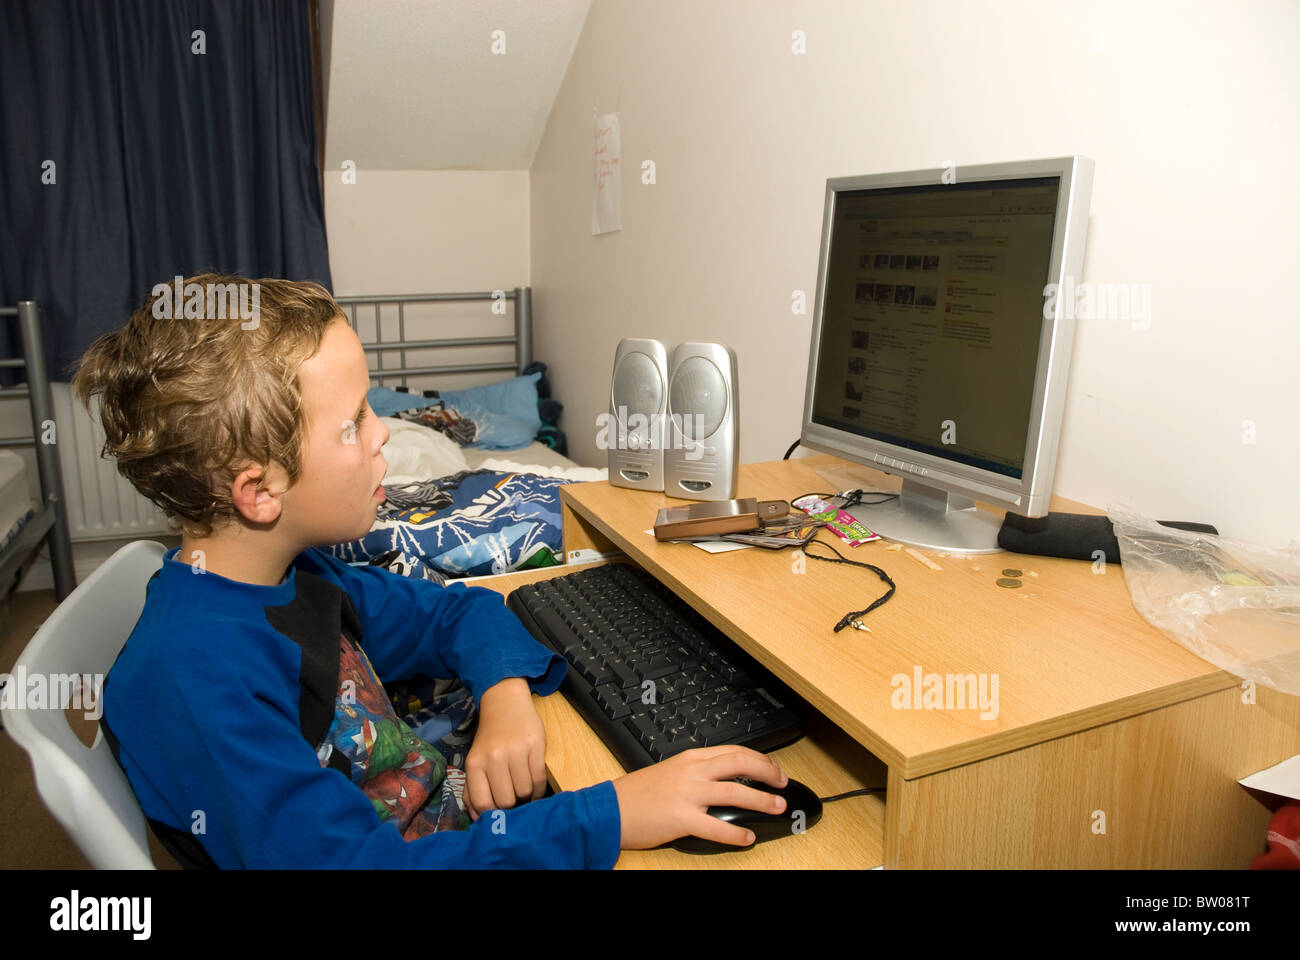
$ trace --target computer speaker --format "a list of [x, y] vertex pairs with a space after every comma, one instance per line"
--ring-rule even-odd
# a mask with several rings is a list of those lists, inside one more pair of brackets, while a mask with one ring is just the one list
[[730, 348], [719, 343], [692, 342], [680, 344], [674, 349], [670, 366], [664, 460], [664, 492], [669, 496], [698, 500], [725, 500], [735, 498], [738, 479], [738, 377], [736, 356]]
[[664, 490], [664, 422], [668, 392], [667, 348], [657, 340], [628, 338], [620, 341], [616, 351], [610, 394], [610, 413], [607, 432], [609, 480], [612, 485], [655, 491]]

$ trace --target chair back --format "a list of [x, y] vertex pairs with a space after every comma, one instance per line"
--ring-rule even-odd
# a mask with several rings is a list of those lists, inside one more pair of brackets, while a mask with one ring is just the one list
[[[14, 688], [3, 695], [3, 727], [31, 757], [38, 794], [95, 869], [152, 869], [146, 820], [125, 775], [111, 753], [100, 726], [89, 749], [77, 738], [63, 711], [69, 704], [100, 712], [103, 679], [121, 651], [143, 610], [148, 580], [161, 567], [166, 549], [160, 542], [135, 540], [112, 555], [66, 598], [37, 631], [20, 656], [8, 681]], [[88, 675], [97, 689], [82, 692], [80, 678]]]

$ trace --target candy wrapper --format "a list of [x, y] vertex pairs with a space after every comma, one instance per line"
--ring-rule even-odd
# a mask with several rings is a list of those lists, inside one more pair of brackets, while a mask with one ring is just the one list
[[849, 514], [831, 503], [816, 495], [809, 495], [791, 502], [794, 507], [809, 515], [810, 519], [822, 523], [842, 540], [850, 546], [857, 546], [863, 543], [881, 539], [879, 535], [872, 532]]

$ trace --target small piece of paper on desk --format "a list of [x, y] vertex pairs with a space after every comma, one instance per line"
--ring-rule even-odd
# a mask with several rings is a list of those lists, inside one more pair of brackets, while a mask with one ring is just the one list
[[1292, 799], [1300, 800], [1300, 754], [1266, 769], [1246, 777], [1238, 781], [1241, 785]]
[[727, 552], [735, 550], [751, 549], [753, 545], [741, 543], [720, 541], [702, 541], [691, 544], [710, 553], [716, 553]]

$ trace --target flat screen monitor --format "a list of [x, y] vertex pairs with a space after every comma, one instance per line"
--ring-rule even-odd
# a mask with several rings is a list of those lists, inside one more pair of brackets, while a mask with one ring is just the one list
[[1093, 161], [1074, 157], [828, 179], [817, 288], [800, 444], [903, 477], [900, 496], [850, 510], [867, 526], [889, 539], [961, 553], [995, 552], [999, 517], [974, 507], [975, 499], [1034, 518], [1048, 513], [1074, 332], [1072, 302], [1064, 295], [1078, 288], [1091, 192]]

